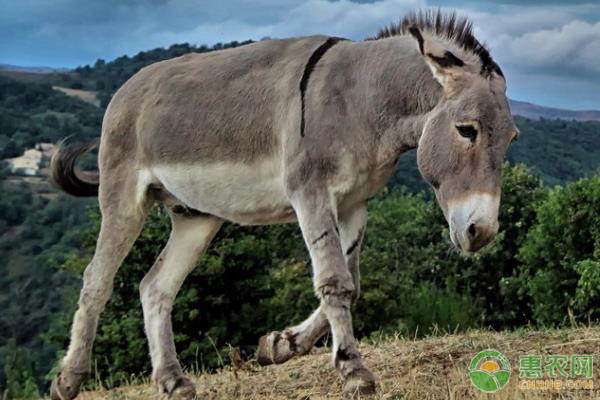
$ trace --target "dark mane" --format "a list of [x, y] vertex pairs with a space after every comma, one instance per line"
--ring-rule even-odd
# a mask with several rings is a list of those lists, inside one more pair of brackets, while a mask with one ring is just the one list
[[420, 30], [430, 32], [441, 38], [448, 39], [463, 49], [476, 55], [480, 58], [482, 65], [481, 74], [488, 75], [493, 71], [504, 77], [500, 67], [495, 63], [486, 47], [477, 40], [473, 34], [473, 24], [465, 17], [458, 17], [454, 12], [450, 13], [445, 13], [440, 10], [422, 10], [407, 15], [398, 22], [391, 25], [380, 30], [374, 40], [395, 36], [407, 34], [410, 27], [416, 27]]

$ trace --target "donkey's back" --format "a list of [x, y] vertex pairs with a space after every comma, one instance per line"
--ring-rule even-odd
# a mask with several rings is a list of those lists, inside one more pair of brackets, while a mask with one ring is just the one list
[[103, 128], [103, 140], [110, 141], [113, 135], [118, 140], [128, 132], [136, 135], [137, 155], [145, 165], [208, 162], [246, 162], [274, 154], [279, 142], [278, 136], [299, 110], [298, 85], [309, 57], [327, 38], [323, 36], [312, 36], [307, 38], [263, 41], [232, 49], [201, 54], [195, 53], [156, 63], [144, 68], [132, 77], [115, 95], [107, 110]]

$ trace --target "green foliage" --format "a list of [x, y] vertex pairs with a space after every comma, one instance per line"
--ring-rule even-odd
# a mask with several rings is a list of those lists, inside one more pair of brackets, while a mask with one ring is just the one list
[[576, 310], [581, 311], [589, 318], [600, 314], [600, 262], [587, 259], [577, 263], [574, 268], [579, 275], [579, 279], [577, 285], [574, 306]]
[[31, 382], [43, 389], [46, 383], [44, 376], [55, 359], [56, 349], [46, 344], [41, 334], [52, 326], [60, 313], [65, 310], [69, 290], [78, 281], [69, 274], [56, 271], [55, 267], [63, 263], [76, 244], [75, 235], [87, 224], [82, 210], [89, 202], [62, 196], [51, 198], [40, 196], [30, 185], [5, 182], [0, 184], [0, 270], [0, 341], [0, 394], [4, 388], [8, 388], [12, 396], [26, 396]]
[[569, 310], [590, 317], [598, 317], [598, 286], [600, 282], [598, 268], [600, 257], [600, 174], [588, 179], [583, 179], [553, 191], [548, 198], [538, 209], [536, 223], [529, 232], [527, 238], [520, 251], [523, 268], [519, 275], [520, 293], [530, 298], [534, 319], [541, 324], [552, 324], [564, 322]]
[[543, 119], [536, 121], [517, 116], [515, 121], [521, 132], [518, 141], [512, 144], [509, 150], [507, 159], [512, 163], [523, 163], [529, 166], [533, 172], [541, 177], [544, 184], [550, 187], [557, 185], [562, 185], [580, 178], [593, 175], [600, 164], [600, 154], [598, 150], [600, 137], [600, 122], [596, 121], [583, 122], [560, 120], [551, 120]]
[[20, 82], [0, 76], [0, 159], [20, 156], [26, 148], [33, 148], [36, 143], [45, 142], [56, 142], [67, 136], [73, 136], [82, 141], [90, 140], [99, 135], [103, 110], [92, 105], [53, 89], [47, 84], [28, 83]]
[[7, 344], [0, 349], [0, 359], [2, 359], [4, 365], [3, 372], [4, 378], [6, 382], [5, 389], [9, 398], [30, 399], [37, 399], [40, 397], [38, 389], [38, 385], [34, 376], [35, 367], [32, 358], [31, 352], [18, 347], [16, 343], [15, 339], [10, 339]]
[[474, 302], [472, 297], [467, 294], [459, 294], [455, 288], [451, 286], [439, 288], [430, 283], [423, 282], [418, 287], [406, 292], [404, 296], [403, 307], [407, 316], [398, 320], [398, 327], [388, 323], [397, 332], [412, 334], [420, 334], [434, 332], [438, 329], [442, 331], [451, 332], [479, 326], [481, 310], [480, 306]]

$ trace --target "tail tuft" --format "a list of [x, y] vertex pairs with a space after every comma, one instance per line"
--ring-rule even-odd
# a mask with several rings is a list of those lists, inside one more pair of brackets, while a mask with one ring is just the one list
[[93, 172], [83, 171], [76, 166], [77, 160], [84, 154], [95, 149], [98, 145], [98, 140], [89, 143], [77, 144], [68, 144], [64, 141], [59, 144], [56, 151], [52, 157], [50, 163], [50, 180], [53, 185], [59, 189], [71, 195], [79, 197], [86, 197], [98, 195], [99, 175], [97, 171]]

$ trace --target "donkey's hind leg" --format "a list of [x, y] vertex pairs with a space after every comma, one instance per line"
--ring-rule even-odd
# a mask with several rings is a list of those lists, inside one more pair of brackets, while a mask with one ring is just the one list
[[[259, 365], [280, 364], [296, 356], [308, 353], [315, 344], [329, 329], [329, 324], [323, 311], [320, 306], [303, 322], [282, 332], [272, 332], [260, 338], [256, 356]], [[359, 252], [364, 234], [367, 216], [366, 204], [363, 204], [346, 213], [339, 215], [339, 223], [340, 239], [348, 268], [351, 272], [354, 284], [353, 298], [356, 302], [360, 292]]]
[[153, 379], [160, 393], [167, 393], [169, 397], [181, 399], [195, 399], [196, 394], [194, 384], [184, 375], [177, 358], [173, 335], [171, 320], [171, 311], [175, 297], [188, 274], [193, 270], [199, 258], [223, 223], [221, 219], [204, 214], [198, 215], [182, 214], [171, 212], [172, 230], [168, 243], [151, 269], [140, 284], [140, 294], [143, 306], [145, 327], [149, 345], [153, 368]]
[[90, 370], [92, 345], [95, 338], [99, 316], [112, 292], [115, 274], [141, 231], [149, 206], [144, 198], [144, 205], [135, 204], [135, 198], [131, 194], [136, 192], [129, 186], [119, 186], [119, 190], [113, 187], [100, 194], [100, 207], [102, 214], [101, 227], [94, 256], [86, 268], [83, 277], [83, 286], [81, 290], [77, 309], [72, 324], [70, 343], [67, 353], [60, 365], [59, 373], [52, 383], [51, 396], [52, 400], [70, 400], [75, 398], [79, 392], [81, 384]]

